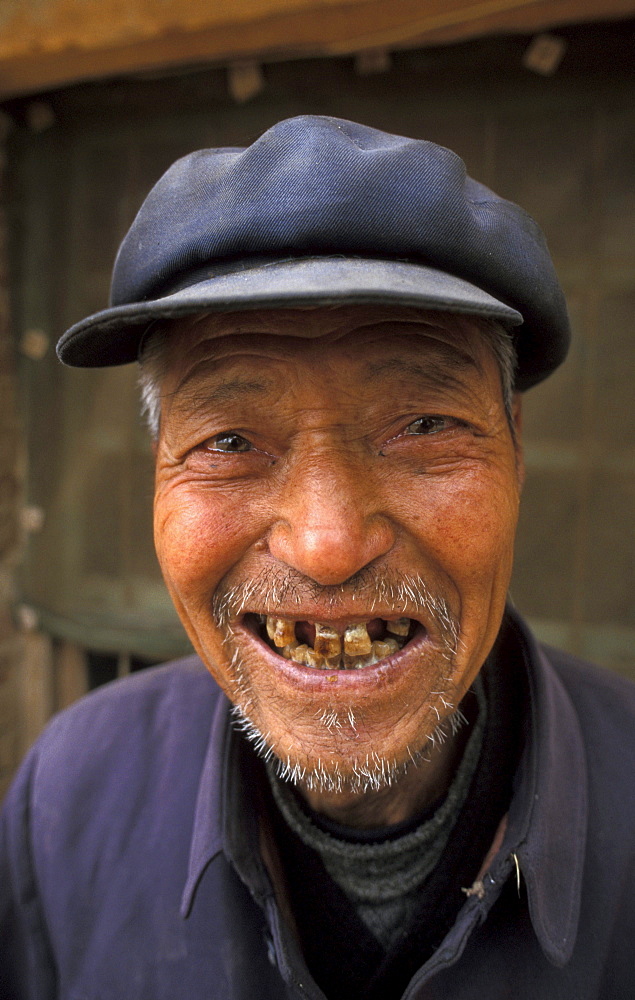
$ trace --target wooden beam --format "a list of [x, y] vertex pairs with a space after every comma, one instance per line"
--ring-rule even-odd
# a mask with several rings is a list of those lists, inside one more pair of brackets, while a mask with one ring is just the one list
[[99, 4], [80, 5], [74, 0], [14, 0], [0, 8], [0, 99], [42, 91], [79, 81], [204, 64], [250, 60], [269, 61], [310, 56], [346, 55], [372, 48], [394, 49], [452, 42], [486, 34], [541, 31], [561, 24], [625, 17], [635, 14], [635, 0], [424, 0], [301, 0], [243, 0], [236, 2], [194, 3], [189, 0], [168, 0], [160, 5], [153, 0], [101, 0]]
[[57, 644], [54, 655], [55, 710], [59, 711], [67, 707], [87, 693], [88, 689], [88, 665], [86, 653], [83, 647], [69, 641], [63, 640]]
[[52, 648], [52, 641], [47, 635], [34, 631], [24, 633], [24, 654], [19, 673], [18, 715], [19, 719], [19, 759], [23, 756], [38, 736], [51, 716], [55, 708], [54, 695], [54, 674]]

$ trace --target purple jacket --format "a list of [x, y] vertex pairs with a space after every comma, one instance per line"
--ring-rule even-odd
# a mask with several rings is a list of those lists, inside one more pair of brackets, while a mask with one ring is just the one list
[[[324, 999], [307, 970], [272, 888], [272, 864], [263, 864], [259, 798], [251, 778], [250, 753], [229, 725], [229, 706], [197, 658], [189, 658], [104, 687], [54, 719], [24, 763], [5, 805], [0, 842], [0, 997], [4, 1000], [259, 1000]], [[635, 997], [635, 687], [613, 675], [582, 664], [567, 655], [537, 646], [521, 619], [511, 612], [507, 620], [528, 673], [531, 703], [529, 728], [504, 835], [482, 881], [482, 891], [469, 895], [445, 941], [411, 981], [403, 1000], [504, 1000], [618, 1000]]]

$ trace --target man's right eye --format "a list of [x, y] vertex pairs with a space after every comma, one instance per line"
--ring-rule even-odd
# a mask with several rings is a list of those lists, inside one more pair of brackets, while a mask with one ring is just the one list
[[252, 450], [252, 444], [246, 439], [237, 433], [228, 432], [209, 439], [205, 443], [208, 450], [213, 451], [218, 451], [226, 453], [240, 453]]

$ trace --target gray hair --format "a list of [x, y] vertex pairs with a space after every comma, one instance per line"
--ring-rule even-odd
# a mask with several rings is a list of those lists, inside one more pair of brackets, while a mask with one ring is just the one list
[[[161, 411], [161, 389], [167, 366], [167, 346], [168, 332], [164, 325], [158, 323], [147, 330], [142, 341], [139, 357], [139, 374], [138, 379], [141, 395], [141, 411], [147, 423], [153, 440], [157, 440], [159, 435]], [[471, 323], [487, 342], [499, 366], [504, 407], [513, 437], [515, 432], [512, 413], [517, 358], [512, 336], [504, 325], [496, 320], [483, 317], [469, 316]], [[435, 313], [435, 324], [445, 327], [456, 318], [454, 313]]]
[[149, 328], [144, 335], [141, 342], [138, 360], [139, 367], [138, 376], [138, 382], [141, 398], [141, 413], [147, 424], [153, 441], [157, 440], [159, 436], [161, 412], [161, 390], [167, 367], [167, 346], [168, 333], [164, 326], [157, 324], [153, 328]]

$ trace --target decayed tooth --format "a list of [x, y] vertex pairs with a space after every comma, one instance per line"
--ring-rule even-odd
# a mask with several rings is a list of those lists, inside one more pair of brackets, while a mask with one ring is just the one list
[[296, 647], [297, 647], [298, 643], [290, 644], [282, 648], [282, 656], [285, 658], [290, 659], [292, 658], [292, 654]]
[[388, 639], [384, 641], [380, 640], [373, 642], [373, 653], [377, 658], [378, 660], [388, 656], [398, 648], [397, 644], [395, 640]]
[[339, 657], [341, 650], [341, 641], [339, 635], [331, 626], [315, 623], [315, 632], [314, 649], [316, 653], [324, 657]]
[[266, 623], [267, 634], [277, 647], [283, 647], [292, 644], [296, 641], [295, 636], [295, 623], [292, 621], [268, 616]]
[[392, 621], [386, 621], [386, 630], [394, 635], [403, 636], [407, 636], [410, 628], [410, 618], [403, 618]]
[[371, 657], [367, 655], [363, 656], [343, 654], [343, 663], [344, 669], [361, 669], [370, 664]]
[[344, 653], [350, 656], [363, 656], [367, 655], [371, 652], [372, 644], [366, 626], [364, 623], [349, 626], [344, 633]]
[[356, 662], [354, 665], [354, 669], [363, 669], [374, 664], [377, 660], [371, 655], [356, 658]]
[[308, 666], [315, 668], [323, 668], [323, 657], [320, 655], [313, 649], [309, 646], [307, 646], [304, 663]]
[[305, 644], [298, 644], [293, 648], [291, 650], [291, 655], [290, 657], [293, 661], [306, 666], [306, 657], [309, 647]]

